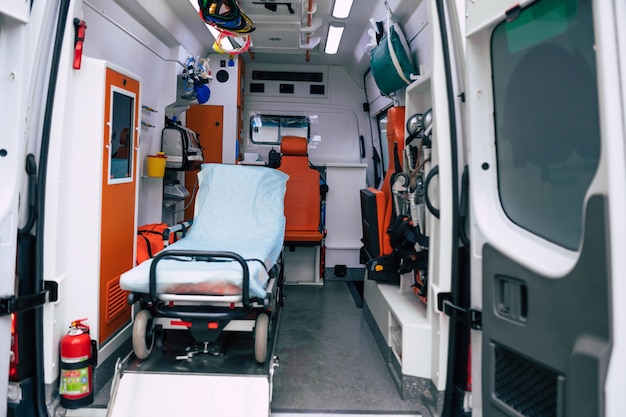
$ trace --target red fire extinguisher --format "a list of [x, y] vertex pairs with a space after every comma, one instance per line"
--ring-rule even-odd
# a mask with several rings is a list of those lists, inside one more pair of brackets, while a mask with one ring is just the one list
[[97, 363], [97, 348], [96, 341], [91, 339], [89, 333], [89, 326], [82, 322], [88, 319], [81, 319], [72, 322], [68, 333], [62, 337], [60, 346], [61, 366], [60, 387], [59, 392], [61, 397], [60, 402], [61, 406], [67, 409], [74, 409], [87, 406], [93, 404], [93, 370]]

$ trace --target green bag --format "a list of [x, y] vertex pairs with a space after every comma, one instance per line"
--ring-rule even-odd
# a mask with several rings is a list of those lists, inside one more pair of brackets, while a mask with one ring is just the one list
[[374, 79], [379, 89], [383, 95], [388, 95], [395, 91], [408, 85], [411, 83], [411, 75], [417, 73], [401, 42], [400, 38], [393, 25], [392, 25], [376, 47], [370, 52], [370, 68]]

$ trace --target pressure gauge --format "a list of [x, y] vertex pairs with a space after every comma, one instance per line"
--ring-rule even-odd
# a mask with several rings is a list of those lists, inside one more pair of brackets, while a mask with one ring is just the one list
[[433, 118], [432, 112], [432, 108], [426, 111], [423, 116], [422, 121], [422, 128], [424, 131], [425, 136], [429, 136], [431, 132], [432, 128]]
[[421, 113], [417, 113], [413, 115], [407, 120], [406, 128], [409, 135], [410, 136], [414, 136], [422, 127], [423, 123], [422, 118], [423, 120], [423, 116]]

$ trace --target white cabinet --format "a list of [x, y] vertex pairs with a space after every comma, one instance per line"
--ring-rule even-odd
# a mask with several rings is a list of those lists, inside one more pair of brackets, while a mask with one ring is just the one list
[[[452, 260], [452, 247], [458, 243], [452, 241], [453, 211], [452, 175], [458, 168], [453, 166], [449, 112], [444, 63], [436, 9], [431, 0], [428, 4], [428, 26], [420, 35], [425, 43], [416, 42], [427, 62], [431, 62], [425, 53], [432, 54], [432, 68], [421, 72], [420, 77], [405, 89], [405, 115], [407, 119], [416, 114], [423, 114], [432, 108], [432, 145], [430, 149], [422, 148], [422, 157], [430, 157], [424, 166], [424, 179], [432, 168], [437, 167], [438, 173], [431, 182], [427, 192], [430, 200], [440, 213], [439, 219], [426, 210], [423, 230], [429, 238], [428, 287], [428, 301], [425, 306], [412, 290], [413, 273], [404, 274], [399, 285], [382, 284], [366, 279], [364, 286], [364, 308], [366, 316], [377, 337], [377, 341], [404, 398], [413, 398], [423, 401], [426, 397], [441, 398], [446, 384], [449, 326], [449, 318], [437, 309], [437, 299], [440, 294], [451, 292]], [[426, 387], [427, 394], [415, 388], [417, 386]]]
[[333, 267], [337, 265], [344, 265], [350, 268], [364, 268], [359, 262], [359, 251], [361, 246], [362, 228], [360, 202], [360, 190], [366, 187], [366, 164], [358, 164], [326, 163], [326, 182], [329, 188], [326, 198], [326, 223], [327, 235], [325, 240], [326, 254], [326, 267]]

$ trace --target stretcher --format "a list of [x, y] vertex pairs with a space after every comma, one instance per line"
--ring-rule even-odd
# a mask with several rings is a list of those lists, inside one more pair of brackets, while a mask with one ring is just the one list
[[284, 198], [288, 176], [274, 169], [256, 166], [205, 164], [198, 174], [199, 188], [195, 204], [195, 214], [192, 226], [184, 238], [168, 246], [155, 256], [123, 274], [120, 279], [120, 287], [129, 293], [129, 303], [139, 302], [140, 309], [134, 319], [132, 335], [133, 351], [139, 359], [147, 359], [155, 343], [161, 344], [165, 330], [187, 329], [201, 348], [187, 352], [188, 357], [198, 352], [213, 353], [220, 347], [216, 340], [225, 331], [248, 331], [253, 333], [255, 360], [261, 364], [266, 361], [269, 329], [282, 302], [282, 289], [284, 281], [282, 253], [285, 227]]

